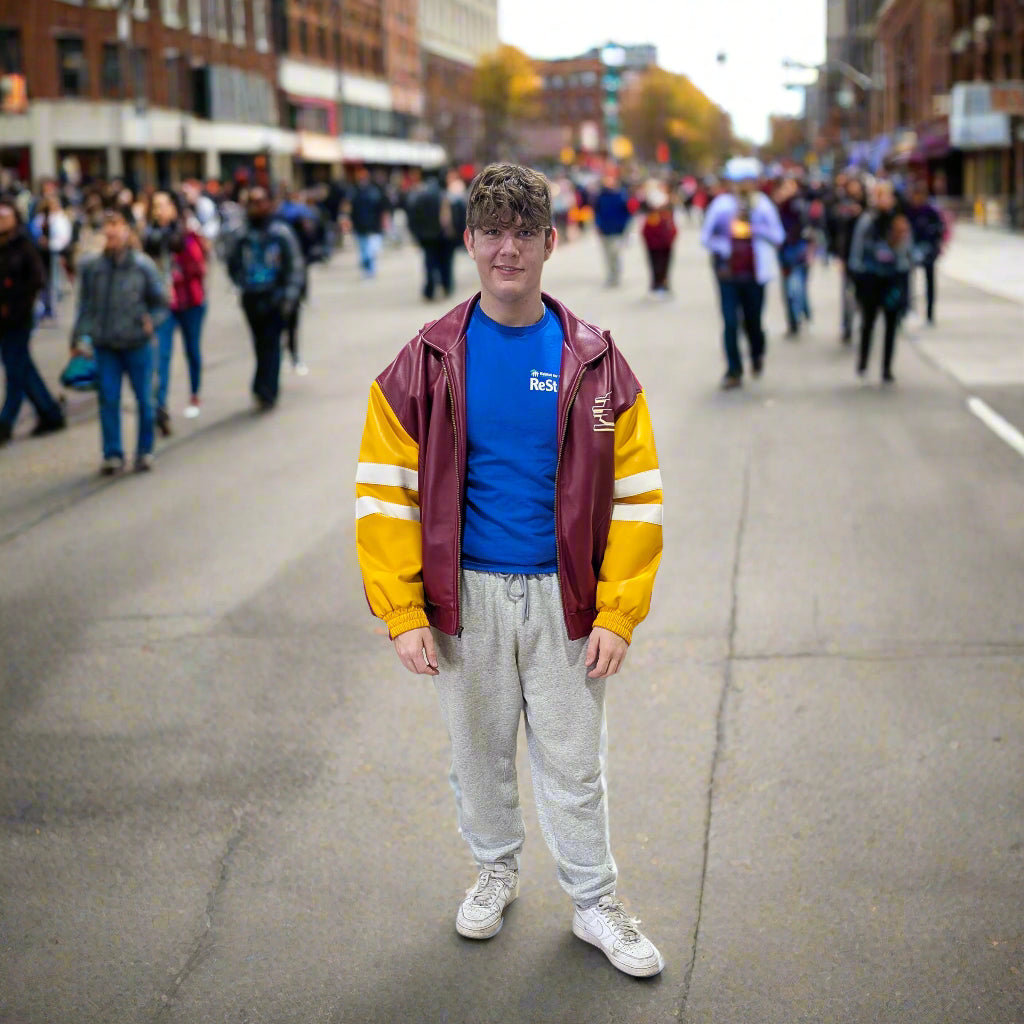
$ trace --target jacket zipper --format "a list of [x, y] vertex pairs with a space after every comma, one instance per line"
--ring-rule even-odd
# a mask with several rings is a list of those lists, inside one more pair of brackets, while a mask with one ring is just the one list
[[456, 544], [457, 558], [456, 562], [455, 597], [456, 619], [456, 636], [462, 638], [460, 597], [461, 573], [461, 548], [462, 526], [461, 495], [461, 480], [459, 474], [459, 463], [458, 434], [454, 391], [452, 386], [446, 356], [442, 362], [451, 405], [454, 442], [457, 492], [457, 518], [458, 526]]
[[578, 394], [586, 367], [584, 363], [580, 368], [576, 375], [568, 404], [566, 408], [566, 417], [564, 430], [559, 440], [558, 454], [556, 463], [555, 480], [555, 503], [554, 512], [556, 547], [556, 568], [563, 607], [563, 619], [568, 615], [566, 606], [560, 554], [560, 534], [558, 522], [559, 494], [559, 476], [565, 440], [568, 432], [569, 418], [575, 399]]

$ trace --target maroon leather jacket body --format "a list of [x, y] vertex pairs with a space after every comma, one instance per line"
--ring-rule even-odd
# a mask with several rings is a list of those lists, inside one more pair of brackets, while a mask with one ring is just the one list
[[[596, 616], [597, 580], [606, 544], [613, 505], [616, 417], [635, 402], [641, 387], [608, 333], [578, 319], [562, 304], [544, 293], [543, 300], [560, 320], [564, 339], [558, 395], [557, 433], [559, 452], [556, 474], [555, 520], [559, 578], [568, 637], [574, 640], [589, 635]], [[419, 476], [423, 574], [428, 619], [434, 627], [452, 636], [460, 632], [459, 582], [467, 464], [466, 333], [479, 293], [438, 320], [424, 326], [376, 381], [405, 430], [419, 445]]]

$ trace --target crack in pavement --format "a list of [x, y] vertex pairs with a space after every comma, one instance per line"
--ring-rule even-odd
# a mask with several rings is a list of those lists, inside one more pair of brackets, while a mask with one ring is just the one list
[[725, 740], [725, 717], [729, 693], [732, 688], [738, 618], [738, 586], [741, 558], [749, 507], [752, 456], [748, 453], [743, 472], [742, 497], [735, 538], [734, 555], [731, 577], [731, 602], [727, 640], [727, 652], [723, 667], [723, 680], [716, 715], [716, 733], [708, 780], [703, 846], [703, 853], [691, 957], [684, 976], [681, 1004], [677, 1016], [684, 1021], [695, 967], [701, 928], [704, 896], [709, 857], [710, 833], [718, 765]]
[[227, 884], [231, 862], [238, 847], [247, 834], [248, 828], [246, 822], [242, 821], [231, 835], [219, 860], [216, 880], [208, 895], [203, 914], [203, 925], [199, 933], [192, 942], [190, 951], [184, 965], [167, 988], [160, 996], [161, 1005], [153, 1016], [151, 1024], [156, 1024], [165, 1019], [173, 1007], [174, 998], [183, 984], [200, 965], [208, 949], [214, 915], [220, 898]]

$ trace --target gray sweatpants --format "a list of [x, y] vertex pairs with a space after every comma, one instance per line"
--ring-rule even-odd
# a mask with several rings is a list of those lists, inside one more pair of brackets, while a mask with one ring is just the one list
[[452, 746], [451, 782], [455, 793], [458, 825], [478, 864], [504, 862], [516, 865], [525, 836], [516, 769], [517, 733], [523, 712], [539, 823], [556, 863], [560, 882], [576, 904], [587, 907], [615, 890], [617, 870], [610, 848], [605, 773], [607, 741], [604, 710], [605, 680], [588, 680], [585, 662], [586, 640], [569, 641], [566, 634], [557, 574], [522, 576], [464, 570], [460, 595], [463, 634], [460, 639], [437, 633], [440, 674], [434, 679]]

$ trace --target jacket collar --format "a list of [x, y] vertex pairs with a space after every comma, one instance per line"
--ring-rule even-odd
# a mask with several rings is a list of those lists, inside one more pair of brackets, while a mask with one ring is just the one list
[[[575, 357], [583, 364], [590, 363], [604, 354], [608, 348], [607, 340], [595, 327], [580, 320], [563, 304], [546, 293], [542, 293], [542, 299], [547, 307], [558, 317], [566, 344]], [[479, 292], [470, 299], [460, 304], [439, 319], [424, 326], [419, 333], [423, 342], [443, 356], [449, 355], [464, 341], [472, 315], [480, 299]]]

